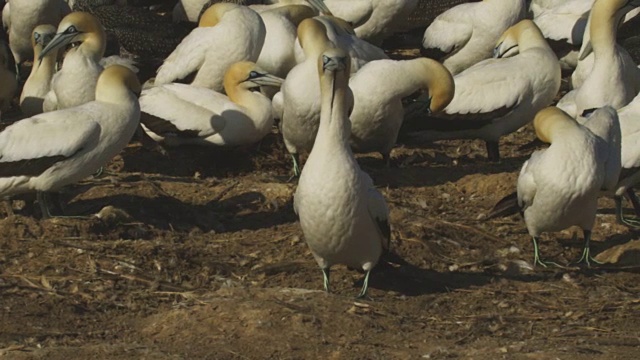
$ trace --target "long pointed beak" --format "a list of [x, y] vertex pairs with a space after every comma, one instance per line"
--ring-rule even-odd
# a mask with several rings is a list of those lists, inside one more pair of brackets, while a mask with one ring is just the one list
[[326, 5], [323, 0], [307, 0], [308, 3], [316, 10], [320, 13], [324, 15], [333, 15], [332, 13]]
[[46, 55], [48, 53], [55, 49], [58, 49], [67, 45], [72, 42], [73, 38], [78, 34], [73, 34], [57, 33], [45, 47], [41, 52], [39, 56], [39, 60], [43, 59]]
[[284, 81], [284, 79], [278, 77], [270, 74], [266, 74], [252, 81], [261, 86], [269, 86], [280, 87]]

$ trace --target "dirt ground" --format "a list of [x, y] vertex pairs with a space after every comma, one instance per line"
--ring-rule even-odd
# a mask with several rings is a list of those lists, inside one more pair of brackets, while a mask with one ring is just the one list
[[[637, 359], [640, 348], [640, 254], [630, 249], [639, 234], [615, 223], [612, 200], [602, 198], [591, 250], [608, 264], [587, 269], [574, 267], [541, 269], [531, 267], [533, 247], [520, 216], [483, 220], [495, 202], [514, 190], [518, 170], [532, 150], [533, 131], [528, 127], [501, 140], [502, 163], [487, 163], [481, 141], [443, 141], [430, 144], [402, 144], [394, 151], [391, 168], [386, 168], [378, 155], [363, 155], [358, 158], [388, 201], [391, 210], [392, 250], [407, 263], [381, 264], [371, 278], [369, 300], [355, 300], [364, 276], [340, 266], [332, 272], [333, 294], [322, 292], [322, 276], [306, 245], [291, 204], [296, 180], [289, 180], [291, 163], [276, 130], [257, 146], [240, 149], [179, 148], [164, 156], [133, 144], [109, 164], [102, 175], [65, 189], [61, 195], [65, 214], [90, 217], [42, 220], [31, 196], [13, 200], [14, 216], [8, 216], [0, 205], [0, 357], [10, 359], [538, 359]], [[545, 236], [540, 246], [543, 256], [565, 265], [580, 257], [582, 232], [571, 229]]]

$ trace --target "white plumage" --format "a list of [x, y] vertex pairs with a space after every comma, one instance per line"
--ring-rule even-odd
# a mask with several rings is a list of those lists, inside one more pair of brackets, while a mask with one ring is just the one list
[[454, 98], [441, 114], [431, 121], [414, 120], [415, 128], [422, 130], [417, 136], [425, 140], [435, 140], [465, 138], [478, 138], [486, 140], [490, 159], [495, 161], [499, 160], [498, 142], [500, 137], [514, 131], [531, 121], [539, 110], [551, 104], [559, 89], [561, 80], [561, 70], [556, 56], [543, 37], [536, 25], [530, 20], [524, 20], [510, 28], [504, 33], [495, 50], [497, 59], [487, 59], [454, 76], [455, 88]]
[[140, 90], [140, 85], [134, 73], [122, 66], [112, 66], [105, 70], [99, 78], [95, 93], [96, 100], [76, 107], [42, 114], [16, 122], [0, 132], [0, 197], [33, 191], [54, 191], [64, 186], [78, 181], [94, 173], [125, 147], [130, 140], [139, 122], [140, 110], [136, 95]]
[[422, 44], [425, 49], [424, 54], [437, 59], [444, 59], [443, 64], [455, 75], [484, 59], [492, 57], [492, 52], [498, 39], [512, 25], [524, 18], [526, 8], [525, 0], [484, 0], [486, 1], [461, 4], [448, 10], [437, 17], [425, 31]]
[[354, 152], [380, 152], [387, 163], [390, 153], [396, 142], [398, 134], [404, 118], [404, 111], [402, 99], [419, 91], [426, 91], [429, 97], [429, 112], [434, 114], [439, 112], [445, 108], [454, 96], [454, 85], [452, 76], [447, 69], [434, 60], [423, 58], [402, 61], [382, 60], [371, 61], [350, 78], [349, 85], [354, 95], [354, 107], [350, 115], [351, 125], [351, 142]]
[[9, 41], [16, 63], [19, 64], [33, 57], [33, 49], [31, 43], [31, 37], [33, 29], [38, 25], [43, 24], [48, 24], [57, 25], [63, 17], [71, 11], [66, 2], [62, 0], [13, 0], [5, 6], [10, 8], [10, 12], [8, 8], [4, 11], [9, 11]]
[[347, 53], [338, 49], [329, 49], [319, 57], [319, 67], [322, 98], [321, 120], [315, 145], [302, 172], [294, 198], [294, 208], [299, 217], [306, 242], [324, 274], [324, 289], [329, 292], [329, 270], [333, 264], [342, 264], [363, 270], [367, 273], [359, 297], [366, 296], [370, 272], [377, 263], [383, 251], [389, 248], [390, 236], [387, 205], [383, 197], [374, 187], [371, 178], [360, 169], [349, 146], [350, 125], [348, 115], [352, 99], [348, 85], [350, 63]]
[[225, 89], [227, 96], [206, 88], [183, 84], [169, 84], [155, 87], [145, 90], [140, 98], [140, 103], [143, 114], [142, 121], [148, 134], [157, 141], [162, 141], [170, 146], [186, 144], [229, 146], [246, 145], [258, 142], [271, 131], [274, 119], [270, 100], [259, 92], [251, 91], [261, 86], [279, 86], [283, 80], [268, 74], [251, 62], [240, 62], [231, 66], [225, 76]]
[[265, 38], [265, 24], [256, 12], [244, 6], [228, 3], [216, 3], [204, 12], [200, 20], [199, 27], [192, 31], [165, 60], [163, 64], [158, 70], [154, 83], [156, 85], [167, 84], [182, 79], [195, 72], [195, 77], [191, 84], [212, 89], [218, 91], [222, 91], [224, 74], [231, 64], [241, 61], [250, 61], [255, 62], [260, 54]]
[[540, 140], [551, 143], [548, 149], [534, 152], [529, 160], [525, 162], [519, 175], [517, 189], [518, 203], [523, 212], [528, 230], [534, 241], [535, 263], [544, 265], [539, 258], [537, 240], [543, 232], [559, 231], [571, 226], [579, 226], [584, 231], [585, 245], [581, 261], [590, 262], [589, 245], [590, 237], [596, 214], [598, 197], [601, 190], [612, 190], [616, 183], [620, 172], [620, 127], [616, 112], [611, 106], [596, 110], [583, 126], [556, 107], [549, 107], [536, 115], [534, 126]]

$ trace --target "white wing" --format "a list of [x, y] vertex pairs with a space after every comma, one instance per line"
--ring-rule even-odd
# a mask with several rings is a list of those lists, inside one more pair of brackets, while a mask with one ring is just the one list
[[362, 176], [364, 185], [367, 189], [367, 207], [369, 214], [376, 225], [383, 242], [382, 245], [384, 249], [388, 250], [390, 246], [390, 235], [389, 210], [386, 202], [383, 196], [374, 186], [372, 179], [365, 172], [361, 171], [361, 176]]
[[[219, 114], [228, 109], [240, 110], [238, 106], [229, 100], [226, 96], [209, 89], [183, 84], [168, 84], [144, 90], [140, 99], [141, 112], [150, 114], [171, 124], [179, 131], [192, 131], [200, 137], [207, 137], [219, 132], [226, 126], [226, 120]], [[143, 117], [143, 123], [154, 132], [154, 127]]]
[[422, 44], [425, 49], [438, 49], [443, 52], [448, 54], [460, 49], [468, 42], [471, 37], [473, 32], [473, 28], [472, 24], [464, 21], [467, 16], [452, 18], [448, 17], [439, 17], [434, 20], [425, 31]]
[[213, 44], [224, 34], [220, 34], [216, 27], [203, 27], [196, 28], [186, 37], [182, 41], [170, 55], [165, 60], [163, 64], [158, 70], [155, 80], [155, 84], [166, 84], [186, 77], [200, 68], [204, 62], [206, 53]]
[[88, 145], [97, 141], [100, 135], [101, 129], [98, 123], [86, 119], [82, 119], [83, 113], [79, 111], [60, 111], [42, 114], [16, 122], [0, 132], [0, 169], [5, 167], [12, 163], [20, 161], [57, 157], [67, 158], [79, 152]]
[[354, 28], [364, 24], [370, 17], [373, 12], [372, 0], [352, 0], [348, 1], [340, 0], [325, 0], [325, 3], [334, 15], [352, 23]]

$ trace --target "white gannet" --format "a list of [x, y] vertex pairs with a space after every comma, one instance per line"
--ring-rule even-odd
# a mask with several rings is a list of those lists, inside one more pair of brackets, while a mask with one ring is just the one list
[[512, 132], [531, 121], [539, 110], [551, 104], [561, 85], [561, 70], [556, 56], [535, 24], [530, 20], [523, 20], [507, 30], [500, 39], [495, 51], [496, 59], [487, 59], [454, 76], [455, 94], [453, 99], [443, 112], [433, 118], [405, 121], [408, 131], [424, 130], [415, 135], [424, 140], [434, 140], [468, 138], [477, 138], [485, 140], [490, 161], [499, 161], [499, 137]]
[[633, 187], [640, 183], [640, 98], [639, 94], [629, 104], [619, 110], [618, 113], [621, 131], [621, 161], [622, 169], [618, 183], [610, 195], [612, 195], [616, 203], [616, 213], [617, 221], [631, 227], [640, 227], [640, 221], [636, 218], [628, 218], [623, 215], [622, 208], [622, 198], [626, 195], [631, 201], [636, 213], [640, 215], [640, 205], [635, 194]]
[[224, 85], [227, 96], [207, 88], [184, 84], [168, 84], [154, 87], [144, 90], [140, 99], [142, 114], [141, 120], [147, 133], [155, 140], [162, 141], [170, 146], [185, 144], [232, 146], [252, 144], [259, 141], [270, 132], [274, 121], [271, 101], [261, 93], [252, 91], [262, 86], [280, 86], [283, 80], [267, 73], [251, 62], [239, 62], [232, 65], [225, 74]]
[[620, 126], [616, 112], [612, 107], [606, 107], [596, 110], [586, 122], [584, 126], [556, 107], [548, 107], [537, 114], [534, 120], [534, 125], [538, 139], [551, 144], [547, 149], [534, 152], [521, 169], [517, 184], [517, 199], [519, 207], [523, 212], [528, 231], [533, 240], [534, 250], [534, 264], [546, 265], [540, 260], [537, 242], [542, 232], [559, 231], [571, 226], [578, 226], [583, 229], [585, 242], [582, 257], [578, 262], [584, 261], [588, 265], [591, 260], [589, 245], [597, 208], [597, 200], [601, 190], [610, 190], [614, 188], [620, 172]]
[[70, 44], [80, 44], [66, 52], [61, 69], [52, 77], [51, 89], [45, 97], [43, 111], [49, 111], [73, 107], [91, 101], [95, 98], [96, 82], [103, 69], [100, 62], [104, 54], [106, 34], [103, 27], [93, 15], [82, 12], [73, 12], [65, 17], [58, 26], [57, 34], [40, 53], [39, 58], [43, 59], [50, 52], [57, 49], [63, 49]]
[[534, 21], [550, 44], [558, 56], [561, 66], [565, 69], [573, 69], [577, 66], [579, 50], [583, 40], [583, 35], [587, 26], [587, 19], [594, 0], [535, 0], [531, 2], [530, 8]]
[[33, 29], [38, 25], [43, 24], [48, 24], [57, 25], [65, 14], [66, 15], [70, 11], [66, 2], [62, 0], [11, 0], [10, 5], [10, 11], [9, 18], [10, 22], [9, 31], [9, 41], [15, 60], [18, 65], [27, 60], [33, 58], [33, 49], [31, 43], [31, 37]]
[[317, 72], [317, 58], [327, 49], [335, 46], [328, 38], [326, 27], [315, 18], [303, 20], [298, 27], [298, 40], [307, 57], [304, 61], [296, 65], [287, 75], [279, 93], [275, 95], [273, 101], [274, 113], [281, 121], [280, 126], [286, 148], [293, 158], [295, 175], [299, 175], [298, 154], [303, 151], [307, 152], [311, 150], [318, 128], [320, 113], [320, 87]]
[[167, 58], [158, 70], [154, 82], [155, 86], [178, 81], [195, 72], [195, 77], [191, 84], [197, 86], [208, 87], [217, 91], [222, 91], [224, 74], [231, 64], [241, 61], [256, 61], [261, 51], [265, 38], [265, 24], [256, 12], [244, 6], [228, 3], [217, 3], [206, 10], [200, 19], [199, 26], [190, 33]]
[[[100, 75], [96, 89], [95, 100], [76, 107], [42, 114], [16, 122], [0, 132], [0, 197], [33, 191], [44, 192], [57, 190], [64, 186], [78, 181], [94, 173], [123, 149], [130, 140], [139, 123], [140, 109], [136, 94], [140, 92], [140, 85], [135, 74], [125, 66], [115, 65], [108, 68]], [[40, 202], [44, 218], [49, 215], [47, 205]]]
[[445, 108], [450, 102], [454, 95], [454, 81], [449, 71], [442, 65], [434, 60], [426, 58], [419, 58], [405, 61], [379, 60], [369, 62], [351, 77], [349, 84], [354, 96], [354, 108], [350, 115], [351, 125], [351, 144], [354, 152], [380, 152], [388, 165], [390, 153], [396, 142], [404, 117], [404, 111], [402, 99], [421, 90], [428, 93], [429, 113], [436, 114]]
[[313, 8], [303, 5], [287, 5], [264, 11], [259, 13], [265, 25], [266, 33], [264, 44], [256, 63], [263, 69], [269, 73], [281, 77], [285, 77], [290, 70], [296, 65], [294, 46], [297, 36], [297, 27], [302, 20], [317, 15]]
[[481, 2], [459, 4], [439, 15], [429, 26], [424, 33], [422, 45], [422, 54], [440, 61], [455, 75], [484, 59], [491, 58], [496, 42], [506, 29], [524, 18], [526, 10], [525, 0], [485, 0]]
[[4, 40], [0, 39], [0, 112], [8, 110], [11, 106], [11, 102], [17, 90], [18, 83], [15, 72], [16, 70], [13, 56], [8, 44]]
[[[610, 0], [595, 2], [589, 16], [583, 42], [580, 51], [578, 62], [575, 70], [571, 76], [571, 86], [575, 89], [580, 88], [588, 77], [596, 76], [605, 69], [609, 72], [624, 72], [625, 81], [626, 85], [631, 81], [635, 82], [636, 86], [640, 88], [640, 73], [627, 50], [616, 42], [617, 30], [620, 22], [628, 19], [637, 11], [636, 7], [640, 6], [640, 1]], [[594, 65], [596, 57], [600, 63], [599, 70], [593, 73]], [[601, 56], [595, 56], [597, 51]]]
[[324, 289], [329, 293], [329, 274], [331, 266], [337, 264], [344, 264], [353, 268], [365, 270], [366, 274], [359, 297], [364, 297], [367, 291], [370, 272], [377, 263], [384, 251], [389, 249], [390, 238], [389, 211], [383, 196], [373, 185], [371, 178], [360, 169], [349, 146], [350, 126], [348, 115], [349, 108], [353, 105], [348, 84], [350, 60], [345, 52], [339, 49], [329, 49], [317, 59], [320, 78], [322, 98], [321, 120], [315, 145], [302, 172], [294, 198], [294, 209], [298, 216], [305, 239], [324, 276]]
[[325, 4], [333, 14], [353, 24], [357, 37], [378, 45], [388, 36], [392, 34], [397, 28], [417, 6], [419, 0], [324, 0]]
[[44, 25], [39, 25], [33, 30], [32, 41], [34, 52], [34, 60], [31, 72], [23, 87], [20, 99], [20, 107], [23, 114], [30, 117], [43, 112], [43, 106], [44, 98], [49, 91], [52, 78], [54, 74], [57, 60], [58, 50], [51, 51], [40, 60], [39, 56], [43, 48], [52, 40], [56, 33], [56, 28], [52, 25], [46, 24]]
[[[581, 61], [589, 52], [593, 51], [594, 60], [589, 73], [579, 86], [568, 93], [558, 102], [558, 106], [570, 115], [576, 117], [580, 116], [584, 110], [610, 105], [616, 109], [619, 109], [630, 102], [640, 90], [640, 70], [626, 50], [616, 43], [616, 29], [621, 19], [627, 12], [640, 5], [640, 0], [596, 0], [593, 6], [589, 23], [589, 31], [590, 37], [583, 46], [580, 55]], [[580, 71], [584, 63], [579, 63], [576, 72]]]
[[[351, 25], [342, 19], [331, 15], [321, 15], [313, 18], [325, 26], [328, 39], [337, 47], [347, 51], [351, 59], [351, 74], [355, 73], [363, 66], [370, 61], [384, 59], [388, 59], [388, 57], [382, 49], [356, 36]], [[306, 57], [306, 53], [302, 48], [301, 41], [296, 42], [296, 59], [298, 63], [304, 61]], [[323, 12], [323, 7], [316, 7], [317, 2], [311, 2], [319, 12]]]

